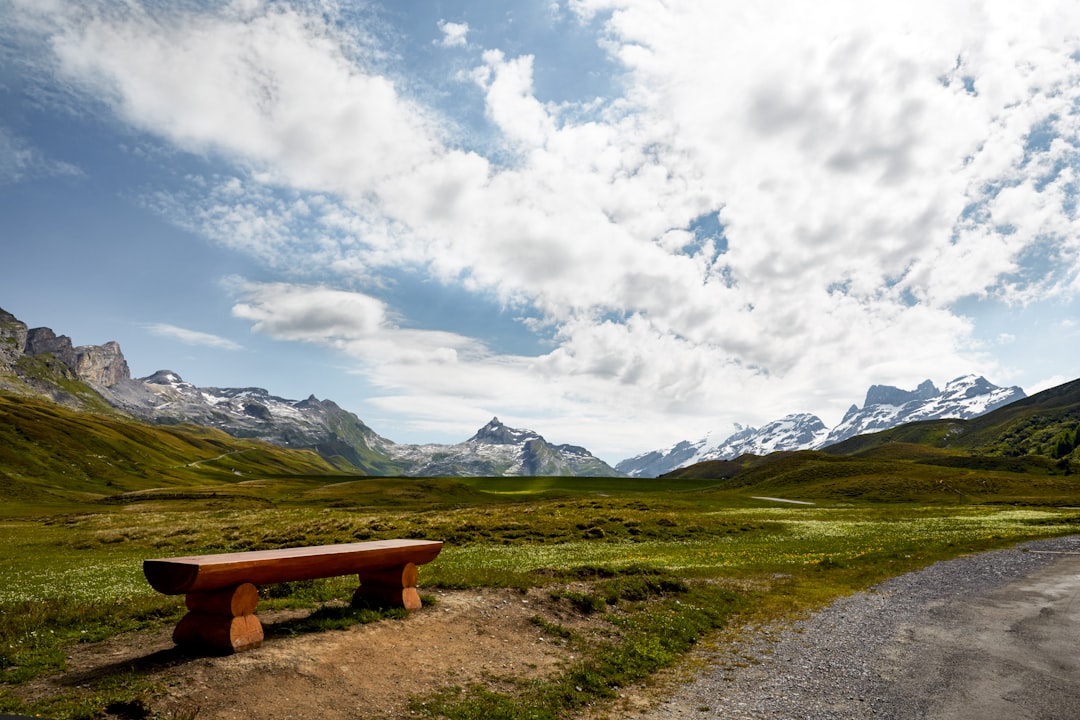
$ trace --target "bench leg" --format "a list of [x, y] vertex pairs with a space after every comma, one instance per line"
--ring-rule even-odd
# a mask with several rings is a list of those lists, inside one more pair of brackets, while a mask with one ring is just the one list
[[258, 600], [257, 587], [250, 583], [245, 583], [234, 587], [212, 592], [195, 592], [187, 594], [185, 601], [189, 611], [180, 621], [173, 632], [173, 641], [179, 645], [196, 647], [221, 653], [231, 653], [260, 647], [264, 636], [262, 626], [254, 613]]
[[353, 597], [354, 604], [369, 602], [377, 605], [415, 610], [421, 608], [421, 601], [416, 588], [418, 573], [416, 565], [411, 562], [405, 565], [381, 570], [361, 572], [358, 576], [361, 584]]

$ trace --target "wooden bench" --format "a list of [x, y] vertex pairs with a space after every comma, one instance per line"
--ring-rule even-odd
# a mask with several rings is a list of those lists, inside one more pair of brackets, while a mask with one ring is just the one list
[[357, 574], [361, 583], [353, 598], [411, 610], [420, 608], [421, 602], [416, 589], [417, 566], [433, 560], [441, 551], [442, 541], [397, 539], [319, 546], [144, 560], [143, 572], [152, 587], [165, 594], [184, 594], [188, 612], [174, 629], [173, 640], [179, 645], [199, 647], [219, 652], [235, 652], [259, 647], [263, 639], [262, 625], [254, 614], [258, 600], [257, 585]]

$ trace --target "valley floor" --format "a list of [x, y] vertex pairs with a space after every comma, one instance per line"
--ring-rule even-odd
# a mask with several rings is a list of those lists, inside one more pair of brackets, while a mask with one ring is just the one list
[[[1080, 718], [1080, 601], [1080, 535], [1026, 543], [1014, 548], [966, 556], [898, 577], [842, 599], [788, 628], [736, 628], [743, 640], [723, 643], [697, 660], [704, 669], [694, 680], [678, 685], [669, 674], [670, 695], [655, 686], [623, 690], [613, 706], [594, 709], [593, 717], [618, 717], [638, 720], [798, 718], [829, 720], [936, 718], [963, 720], [992, 717]], [[451, 686], [549, 674], [571, 657], [567, 649], [543, 635], [532, 620], [538, 616], [564, 623], [587, 621], [560, 613], [545, 592], [502, 590], [436, 591], [436, 603], [402, 620], [294, 637], [272, 635], [274, 624], [288, 621], [289, 610], [265, 618], [270, 637], [260, 650], [224, 657], [188, 657], [173, 647], [167, 632], [131, 634], [73, 648], [67, 673], [31, 682], [18, 692], [27, 698], [82, 685], [115, 673], [134, 672], [158, 679], [162, 692], [141, 709], [165, 718], [384, 718], [409, 716], [409, 699]]]

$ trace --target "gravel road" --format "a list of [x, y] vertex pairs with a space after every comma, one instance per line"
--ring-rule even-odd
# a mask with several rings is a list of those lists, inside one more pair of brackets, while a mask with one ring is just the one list
[[1026, 543], [1010, 549], [977, 554], [943, 562], [885, 582], [865, 592], [844, 598], [805, 620], [712, 658], [709, 669], [658, 707], [637, 716], [638, 720], [788, 718], [821, 720], [939, 718], [970, 720], [1037, 718], [1043, 720], [1080, 718], [1080, 535]]

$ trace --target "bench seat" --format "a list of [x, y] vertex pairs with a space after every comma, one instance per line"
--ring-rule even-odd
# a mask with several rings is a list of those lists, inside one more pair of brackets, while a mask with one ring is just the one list
[[155, 590], [165, 594], [181, 594], [196, 591], [216, 590], [247, 582], [259, 585], [355, 574], [368, 570], [386, 569], [411, 563], [418, 565], [432, 561], [441, 551], [442, 543], [438, 541], [414, 540], [382, 540], [353, 543], [146, 560], [143, 564], [144, 575]]
[[143, 572], [152, 587], [165, 594], [184, 594], [189, 612], [176, 627], [172, 638], [177, 644], [196, 646], [223, 652], [233, 652], [259, 647], [263, 638], [262, 626], [254, 614], [258, 599], [257, 585], [357, 574], [360, 584], [353, 600], [369, 600], [385, 605], [415, 609], [421, 605], [416, 589], [417, 565], [432, 561], [441, 551], [442, 541], [397, 539], [340, 544], [144, 560]]

